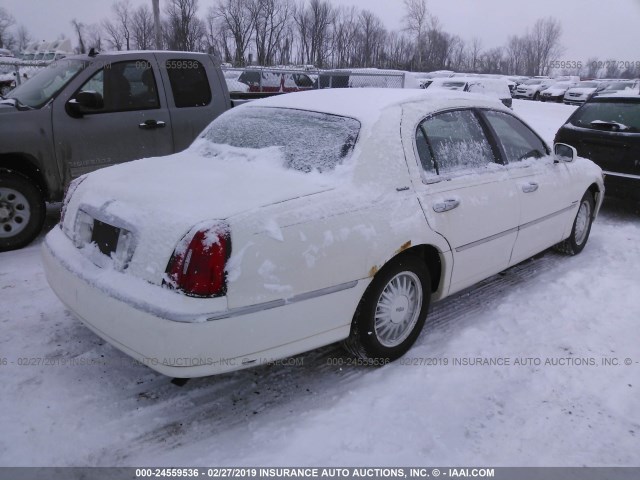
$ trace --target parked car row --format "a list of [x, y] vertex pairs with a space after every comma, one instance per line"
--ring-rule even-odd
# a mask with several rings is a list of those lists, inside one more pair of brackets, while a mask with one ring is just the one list
[[592, 80], [584, 81], [566, 80], [535, 78], [527, 81], [517, 87], [514, 92], [514, 98], [518, 98], [545, 101], [564, 103], [568, 105], [581, 105], [591, 98], [602, 93], [607, 94], [619, 92], [624, 92], [628, 94], [640, 94], [640, 80]]

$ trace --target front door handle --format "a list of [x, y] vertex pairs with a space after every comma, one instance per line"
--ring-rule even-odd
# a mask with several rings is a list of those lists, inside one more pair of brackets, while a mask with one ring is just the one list
[[438, 202], [433, 205], [433, 210], [437, 213], [441, 213], [452, 210], [456, 208], [460, 205], [460, 200], [456, 199], [447, 199], [442, 202]]
[[147, 120], [144, 122], [139, 124], [139, 128], [144, 129], [149, 129], [164, 128], [166, 125], [165, 121]]
[[525, 193], [530, 193], [534, 192], [538, 190], [539, 186], [538, 184], [534, 182], [530, 182], [530, 183], [522, 185], [522, 191]]

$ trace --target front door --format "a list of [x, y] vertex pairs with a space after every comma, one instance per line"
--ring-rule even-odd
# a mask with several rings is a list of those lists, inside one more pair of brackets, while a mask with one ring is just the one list
[[569, 170], [564, 162], [555, 163], [545, 143], [526, 125], [516, 117], [504, 112], [488, 110], [481, 112], [495, 133], [499, 146], [502, 150], [508, 170], [516, 189], [520, 206], [519, 229], [510, 264], [516, 264], [540, 252], [561, 241], [567, 227], [575, 216], [577, 201]]
[[[75, 80], [76, 86], [70, 85], [69, 92], [66, 96], [61, 95], [54, 103], [53, 123], [56, 157], [66, 182], [83, 174], [104, 167], [141, 158], [167, 155], [173, 152], [173, 142], [170, 117], [164, 95], [159, 94], [160, 79], [157, 65], [148, 61], [123, 55], [123, 60], [105, 65], [89, 77], [83, 76]], [[81, 91], [96, 91], [102, 99], [102, 105], [93, 109], [83, 108], [81, 118], [74, 117], [68, 109], [67, 101], [72, 100]]]

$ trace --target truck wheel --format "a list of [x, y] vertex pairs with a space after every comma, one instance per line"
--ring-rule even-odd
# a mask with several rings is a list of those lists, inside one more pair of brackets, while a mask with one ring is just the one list
[[375, 277], [365, 292], [359, 304], [353, 319], [350, 336], [343, 343], [344, 348], [356, 357], [367, 360], [393, 361], [406, 353], [416, 340], [422, 329], [426, 319], [429, 306], [431, 289], [429, 272], [421, 259], [411, 255], [404, 255], [386, 265]]
[[46, 208], [42, 192], [27, 177], [15, 172], [0, 171], [0, 251], [6, 251], [20, 248], [30, 243], [41, 231], [46, 215]]

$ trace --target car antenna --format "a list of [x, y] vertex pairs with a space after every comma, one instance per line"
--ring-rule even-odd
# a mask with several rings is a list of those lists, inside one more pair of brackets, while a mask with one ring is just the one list
[[90, 57], [96, 57], [98, 53], [95, 49], [96, 48], [92, 47], [89, 52], [88, 55]]

